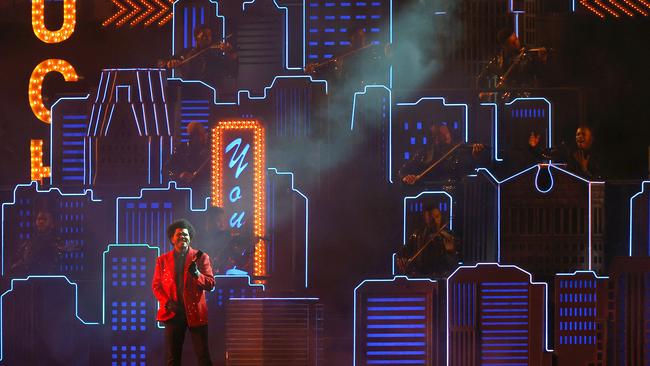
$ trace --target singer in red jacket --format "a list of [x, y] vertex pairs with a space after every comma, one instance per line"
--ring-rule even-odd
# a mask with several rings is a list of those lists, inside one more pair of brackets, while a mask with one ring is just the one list
[[167, 235], [173, 245], [173, 249], [157, 258], [152, 285], [152, 290], [159, 303], [157, 320], [165, 323], [165, 344], [167, 365], [181, 365], [182, 348], [186, 329], [189, 329], [194, 349], [199, 365], [211, 365], [207, 339], [208, 327], [208, 315], [205, 292], [214, 289], [215, 282], [210, 262], [208, 255], [190, 247], [190, 243], [194, 235], [195, 231], [193, 227], [187, 220], [182, 219], [172, 223], [167, 230]]

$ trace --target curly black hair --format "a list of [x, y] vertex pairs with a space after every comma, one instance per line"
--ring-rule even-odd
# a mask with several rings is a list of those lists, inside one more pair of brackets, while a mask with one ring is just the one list
[[188, 220], [184, 219], [180, 219], [173, 222], [168, 226], [167, 231], [167, 235], [170, 241], [176, 230], [177, 229], [187, 229], [189, 233], [190, 239], [193, 239], [195, 234], [195, 230], [193, 226]]

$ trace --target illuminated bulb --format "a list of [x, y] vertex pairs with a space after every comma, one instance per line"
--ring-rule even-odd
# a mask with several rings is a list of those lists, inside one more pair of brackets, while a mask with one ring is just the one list
[[60, 29], [52, 32], [46, 28], [44, 24], [44, 1], [34, 0], [32, 3], [32, 28], [36, 37], [46, 43], [59, 43], [69, 38], [73, 34], [76, 21], [76, 0], [64, 0], [64, 8], [63, 23]]
[[42, 88], [42, 83], [46, 74], [50, 72], [57, 72], [63, 75], [65, 81], [77, 81], [78, 77], [73, 67], [64, 60], [49, 59], [42, 62], [33, 70], [30, 80], [28, 94], [30, 105], [35, 116], [45, 123], [50, 123], [51, 119], [50, 112], [43, 104], [41, 92]]

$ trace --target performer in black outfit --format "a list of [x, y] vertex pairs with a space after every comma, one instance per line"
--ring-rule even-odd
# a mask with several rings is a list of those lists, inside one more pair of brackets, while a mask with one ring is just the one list
[[165, 168], [170, 179], [174, 180], [183, 185], [192, 185], [190, 186], [209, 184], [210, 172], [210, 152], [207, 133], [202, 125], [197, 122], [190, 122], [187, 127], [189, 137], [189, 141], [178, 145], [170, 158], [165, 164]]
[[547, 49], [543, 47], [537, 48], [529, 48], [522, 46], [518, 37], [511, 29], [501, 29], [497, 35], [497, 39], [500, 49], [496, 56], [494, 57], [477, 77], [477, 86], [484, 88], [490, 88], [501, 89], [515, 87], [537, 87], [537, 77], [541, 72], [541, 68], [547, 61]]
[[183, 53], [173, 56], [170, 60], [161, 62], [165, 67], [176, 69], [177, 76], [187, 80], [201, 80], [218, 89], [223, 85], [223, 80], [227, 77], [234, 77], [237, 75], [238, 61], [237, 53], [233, 51], [233, 46], [226, 42], [214, 42], [211, 28], [205, 25], [195, 27], [194, 36], [196, 46]]
[[9, 273], [15, 277], [24, 276], [30, 274], [53, 274], [58, 272], [59, 257], [66, 249], [65, 243], [62, 238], [57, 235], [54, 222], [54, 215], [50, 212], [43, 210], [39, 210], [35, 219], [35, 230], [31, 238], [21, 244], [15, 254], [11, 264]]
[[581, 125], [576, 129], [575, 146], [567, 150], [566, 159], [568, 169], [588, 179], [599, 179], [602, 174], [602, 170], [599, 155], [594, 153], [592, 148], [593, 142], [593, 136], [592, 129], [585, 125]]
[[428, 207], [423, 212], [424, 227], [414, 231], [409, 238], [407, 244], [401, 248], [397, 255], [397, 267], [400, 272], [409, 275], [443, 277], [447, 275], [457, 267], [459, 261], [459, 257], [457, 245], [457, 240], [442, 221], [442, 214], [438, 208]]
[[[434, 125], [430, 126], [430, 144], [425, 148], [418, 152], [401, 167], [398, 174], [402, 182], [408, 185], [414, 185], [420, 180], [426, 182], [452, 180], [458, 180], [465, 174], [473, 169], [476, 162], [482, 157], [481, 154], [484, 149], [484, 145], [480, 144], [454, 144], [450, 130], [446, 125]], [[421, 175], [425, 170], [444, 157], [448, 154], [448, 159], [443, 159], [439, 165], [426, 174]], [[471, 148], [471, 153], [466, 153], [466, 148]]]
[[567, 169], [578, 175], [588, 179], [600, 179], [602, 176], [602, 168], [599, 155], [593, 151], [593, 133], [591, 128], [583, 124], [576, 129], [575, 144], [570, 146], [563, 143], [560, 148], [546, 151], [539, 147], [539, 136], [532, 133], [529, 139], [529, 150], [532, 156], [534, 156], [538, 162], [549, 159], [559, 163], [567, 163]]

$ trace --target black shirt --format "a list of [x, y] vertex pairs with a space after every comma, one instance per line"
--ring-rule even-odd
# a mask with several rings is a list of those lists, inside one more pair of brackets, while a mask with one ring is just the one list
[[174, 250], [175, 277], [175, 281], [177, 290], [177, 295], [179, 312], [184, 310], [183, 292], [184, 286], [184, 267], [189, 248], [185, 248], [185, 250], [180, 253]]

